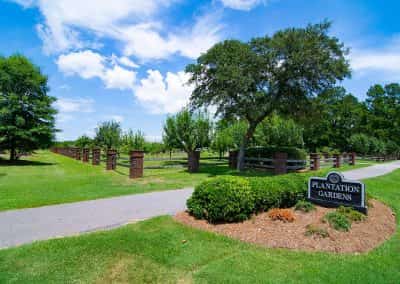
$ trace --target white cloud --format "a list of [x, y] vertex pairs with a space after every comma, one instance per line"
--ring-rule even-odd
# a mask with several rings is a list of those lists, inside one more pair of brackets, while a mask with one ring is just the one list
[[[60, 70], [67, 75], [77, 75], [85, 79], [95, 78], [96, 77], [101, 79], [107, 88], [124, 90], [133, 89], [136, 78], [136, 72], [129, 70], [118, 65], [115, 62], [121, 61], [118, 57], [114, 56], [110, 58], [107, 58], [90, 50], [86, 50], [84, 51], [74, 52], [61, 55], [56, 62]], [[126, 61], [126, 57], [123, 61]]]
[[182, 72], [172, 73], [168, 72], [165, 78], [162, 75], [158, 70], [147, 70], [148, 76], [140, 81], [140, 85], [135, 88], [135, 95], [139, 102], [151, 112], [154, 113], [174, 113], [178, 111], [188, 103], [193, 87], [188, 85], [189, 74]]
[[153, 59], [163, 59], [177, 53], [188, 58], [197, 58], [201, 53], [205, 51], [220, 40], [220, 32], [222, 29], [222, 25], [218, 23], [218, 16], [214, 14], [209, 15], [197, 18], [194, 25], [190, 28], [183, 28], [179, 33], [168, 33], [165, 37], [161, 37], [162, 25], [156, 22], [150, 22], [133, 25], [120, 28], [117, 37], [125, 42], [124, 53], [129, 56], [134, 55], [144, 60]]
[[105, 69], [104, 64], [105, 59], [99, 54], [93, 52], [88, 50], [66, 54], [61, 55], [56, 62], [60, 70], [64, 73], [68, 75], [78, 75], [85, 79], [97, 77], [102, 77]]
[[89, 98], [58, 98], [56, 102], [54, 103], [55, 107], [59, 110], [59, 113], [69, 113], [78, 112], [89, 113], [94, 112], [93, 106], [94, 102], [94, 100]]
[[232, 9], [248, 11], [260, 4], [267, 2], [264, 0], [221, 0], [222, 4], [227, 7]]
[[382, 73], [389, 79], [398, 79], [400, 76], [400, 38], [395, 38], [388, 42], [383, 48], [369, 49], [355, 49], [351, 52], [350, 57], [351, 66], [356, 75], [365, 75], [371, 72], [382, 75]]
[[[162, 7], [167, 7], [172, 3], [180, 0], [115, 0], [111, 2], [107, 0], [39, 0], [35, 1], [13, 0], [25, 7], [35, 6], [39, 8], [46, 21], [37, 25], [37, 30], [44, 43], [44, 48], [47, 53], [56, 53], [89, 48], [96, 49], [102, 46], [102, 39], [109, 39], [116, 40], [124, 53], [128, 56], [134, 55], [141, 60], [154, 59], [163, 59], [177, 53], [187, 57], [194, 58], [220, 39], [221, 26], [217, 22], [217, 15], [209, 15], [196, 19], [194, 24], [187, 27], [166, 27], [157, 16]], [[132, 62], [127, 58], [122, 57], [119, 63], [129, 67], [133, 67]]]

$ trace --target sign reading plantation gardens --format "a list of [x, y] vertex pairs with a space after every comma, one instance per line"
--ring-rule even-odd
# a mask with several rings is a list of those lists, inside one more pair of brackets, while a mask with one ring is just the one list
[[326, 178], [314, 177], [310, 177], [308, 185], [308, 200], [321, 205], [330, 207], [347, 206], [353, 207], [355, 209], [366, 214], [367, 210], [365, 196], [365, 187], [363, 183], [356, 181], [352, 181], [346, 180], [342, 174], [335, 172], [330, 172]]

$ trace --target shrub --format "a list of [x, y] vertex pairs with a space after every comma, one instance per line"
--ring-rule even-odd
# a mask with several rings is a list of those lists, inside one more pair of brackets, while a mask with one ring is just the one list
[[295, 210], [306, 212], [306, 213], [316, 209], [315, 205], [310, 202], [304, 200], [300, 200], [296, 203], [295, 208]]
[[328, 222], [330, 226], [334, 228], [335, 230], [344, 231], [349, 231], [349, 230], [351, 227], [351, 222], [345, 215], [336, 211], [334, 212], [330, 212], [325, 215], [323, 220]]
[[293, 210], [287, 209], [272, 208], [268, 213], [268, 216], [273, 220], [280, 220], [286, 222], [292, 222], [296, 219], [295, 218], [292, 211]]
[[264, 177], [254, 177], [248, 179], [255, 198], [255, 211], [258, 212], [267, 211], [272, 208], [286, 208], [294, 206], [298, 201], [305, 198], [307, 190], [307, 181], [308, 177], [307, 175], [293, 174], [288, 174], [284, 176]]
[[246, 156], [249, 157], [271, 158], [272, 158], [276, 152], [283, 152], [288, 154], [288, 159], [304, 160], [307, 158], [307, 154], [305, 150], [294, 147], [283, 147], [273, 146], [270, 146], [266, 147], [255, 147], [246, 149]]
[[350, 207], [340, 206], [337, 210], [338, 213], [342, 214], [352, 222], [357, 222], [364, 221], [366, 218], [366, 216]]
[[192, 195], [187, 202], [188, 211], [197, 218], [201, 219], [205, 219], [212, 223], [219, 222], [227, 222], [242, 221], [249, 218], [254, 211], [254, 198], [248, 180], [238, 177], [219, 177], [206, 181], [196, 187]]
[[312, 235], [318, 236], [324, 238], [329, 237], [329, 234], [326, 229], [318, 227], [317, 225], [310, 224], [306, 226], [305, 236], [314, 236]]

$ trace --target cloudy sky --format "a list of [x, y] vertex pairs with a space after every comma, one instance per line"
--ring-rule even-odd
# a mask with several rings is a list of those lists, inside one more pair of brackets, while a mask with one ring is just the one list
[[160, 139], [163, 121], [167, 115], [176, 112], [187, 103], [192, 88], [186, 84], [187, 76], [183, 71], [185, 66], [218, 41], [234, 38], [246, 41], [253, 37], [269, 34], [286, 27], [302, 27], [309, 23], [316, 23], [326, 19], [333, 21], [331, 34], [340, 38], [351, 51], [350, 58], [353, 71], [352, 78], [342, 83], [348, 90], [362, 100], [369, 86], [376, 83], [400, 82], [400, 24], [397, 19], [400, 8], [400, 1], [344, 0], [165, 0], [0, 0], [0, 55], [7, 56], [16, 52], [26, 55], [49, 76], [50, 94], [58, 98], [56, 105], [58, 110], [57, 127], [63, 131], [58, 134], [58, 139], [74, 139], [83, 134], [92, 135], [98, 122], [112, 119], [121, 122], [124, 129], [142, 129], [151, 140]]

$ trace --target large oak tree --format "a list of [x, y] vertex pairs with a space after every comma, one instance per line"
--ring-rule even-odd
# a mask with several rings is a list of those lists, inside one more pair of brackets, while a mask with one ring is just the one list
[[291, 28], [276, 32], [272, 37], [267, 36], [253, 39], [249, 42], [243, 42], [236, 40], [227, 40], [217, 44], [198, 58], [196, 63], [187, 66], [186, 71], [192, 74], [190, 82], [194, 84], [195, 88], [191, 96], [191, 103], [194, 108], [212, 105], [217, 107], [216, 114], [228, 119], [233, 118], [238, 118], [248, 122], [248, 127], [241, 143], [238, 160], [238, 169], [242, 170], [244, 166], [245, 150], [258, 124], [275, 111], [287, 114], [307, 106], [308, 98], [336, 84], [337, 80], [341, 80], [350, 75], [349, 64], [345, 57], [348, 51], [338, 39], [327, 34], [331, 23], [324, 22], [316, 25], [310, 25], [305, 28]]
[[10, 160], [14, 160], [18, 158], [18, 153], [21, 152], [31, 151], [38, 148], [44, 148], [49, 146], [54, 138], [55, 128], [55, 117], [56, 111], [51, 105], [56, 99], [47, 95], [48, 90], [47, 78], [38, 67], [34, 65], [25, 57], [21, 55], [13, 55], [9, 57], [0, 57], [0, 149], [9, 150], [10, 154]]

